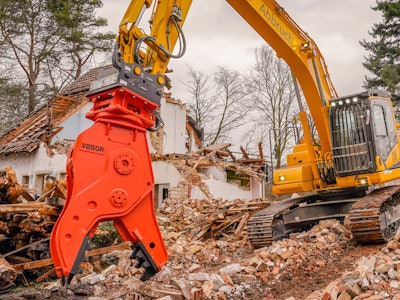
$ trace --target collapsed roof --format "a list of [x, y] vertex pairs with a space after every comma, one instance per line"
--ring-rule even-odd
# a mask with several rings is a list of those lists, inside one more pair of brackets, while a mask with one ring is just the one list
[[12, 127], [0, 137], [0, 155], [6, 156], [11, 154], [26, 153], [31, 153], [38, 148], [41, 142], [49, 143], [52, 137], [63, 129], [58, 126], [89, 102], [85, 95], [89, 90], [91, 81], [97, 78], [99, 72], [113, 68], [110, 64], [109, 66], [100, 67], [92, 69], [84, 75], [62, 90], [45, 104], [39, 107]]

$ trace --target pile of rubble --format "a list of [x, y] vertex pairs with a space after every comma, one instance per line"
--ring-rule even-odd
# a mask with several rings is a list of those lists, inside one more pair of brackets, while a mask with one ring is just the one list
[[[141, 300], [204, 299], [284, 299], [288, 300], [303, 299], [345, 300], [350, 299], [400, 299], [400, 261], [400, 232], [378, 252], [360, 259], [354, 266], [340, 264], [352, 243], [351, 232], [337, 220], [325, 220], [307, 231], [293, 234], [287, 239], [274, 242], [271, 246], [252, 250], [247, 238], [246, 224], [250, 214], [266, 207], [270, 203], [257, 199], [252, 201], [198, 200], [188, 199], [182, 200], [166, 199], [157, 212], [158, 222], [163, 235], [169, 256], [168, 264], [150, 280], [143, 282], [139, 279], [143, 270], [136, 267], [136, 261], [130, 258], [131, 253], [130, 244], [125, 243], [88, 251], [89, 261], [82, 264], [83, 273], [75, 275], [69, 286], [62, 286], [51, 268], [51, 259], [41, 266], [47, 266], [47, 271], [40, 277], [40, 281], [46, 281], [40, 287], [1, 295], [1, 299], [52, 298], [65, 298]], [[27, 259], [19, 254], [25, 246], [30, 260], [44, 257], [30, 257], [39, 254], [43, 256], [45, 252], [38, 251], [44, 244], [40, 242], [49, 236], [49, 230], [58, 214], [56, 206], [42, 202], [25, 200], [26, 203], [0, 205], [0, 230], [4, 237], [0, 246], [13, 245], [13, 249], [7, 249], [0, 258], [0, 276], [3, 286], [16, 280], [20, 265]], [[48, 188], [41, 197], [52, 200], [65, 192], [49, 177]], [[296, 289], [303, 281], [307, 288], [300, 291]], [[321, 277], [320, 284], [316, 286], [316, 279]], [[7, 181], [12, 182], [11, 172]], [[18, 263], [10, 266], [10, 261]]]
[[212, 237], [216, 238], [229, 235], [240, 236], [244, 228], [251, 213], [267, 207], [269, 203], [260, 199], [247, 201], [239, 200], [230, 201], [221, 199], [207, 200], [190, 200], [178, 201], [170, 199], [165, 199], [163, 205], [160, 209], [158, 215], [159, 225], [166, 235], [166, 241], [175, 240], [177, 232], [185, 238], [196, 240], [203, 240]]
[[316, 291], [306, 299], [339, 299], [343, 300], [352, 299], [369, 299], [373, 300], [394, 299], [400, 299], [400, 231], [398, 231], [394, 239], [390, 241], [376, 254], [361, 257], [355, 264], [353, 269], [346, 272], [339, 278], [333, 281], [322, 291]]
[[254, 274], [263, 282], [270, 285], [274, 285], [283, 278], [289, 278], [300, 268], [312, 273], [316, 273], [320, 269], [324, 268], [335, 256], [341, 256], [345, 246], [351, 240], [351, 234], [338, 220], [324, 220], [307, 232], [292, 235], [290, 239], [286, 239], [274, 242], [272, 246], [254, 250], [255, 256], [249, 259], [246, 271]]
[[[349, 231], [336, 220], [325, 220], [307, 232], [292, 235], [290, 239], [274, 242], [272, 246], [255, 250], [250, 248], [245, 229], [238, 230], [243, 219], [253, 208], [266, 204], [261, 201], [235, 201], [231, 203], [220, 201], [188, 201], [184, 203], [178, 203], [167, 200], [158, 213], [160, 224], [169, 254], [168, 264], [149, 281], [143, 282], [139, 280], [142, 270], [135, 267], [136, 262], [130, 259], [131, 250], [120, 250], [92, 257], [83, 274], [76, 275], [68, 288], [61, 287], [56, 281], [44, 284], [42, 293], [59, 295], [100, 297], [100, 299], [260, 299], [274, 299], [272, 289], [278, 283], [288, 279], [299, 270], [314, 272], [324, 268], [335, 256], [340, 256], [351, 237]], [[15, 294], [13, 299], [18, 299]]]

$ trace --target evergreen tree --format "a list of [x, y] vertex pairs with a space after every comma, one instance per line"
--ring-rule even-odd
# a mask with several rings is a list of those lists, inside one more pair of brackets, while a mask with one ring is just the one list
[[[11, 91], [16, 92], [16, 88], [21, 90], [17, 97], [11, 97], [17, 106], [24, 109], [22, 114], [14, 115], [15, 120], [33, 111], [38, 104], [44, 103], [58, 91], [73, 80], [90, 67], [90, 63], [95, 53], [112, 51], [115, 34], [99, 32], [107, 25], [106, 19], [96, 17], [95, 10], [102, 6], [102, 0], [0, 0], [0, 72], [2, 80], [1, 84], [2, 90], [0, 103], [7, 103], [4, 91]], [[3, 120], [12, 120], [13, 116], [6, 118], [2, 115]], [[10, 114], [15, 113], [11, 109]]]
[[377, 5], [371, 9], [382, 12], [382, 21], [373, 25], [372, 29], [369, 33], [373, 39], [370, 43], [365, 40], [359, 42], [365, 49], [369, 51], [369, 55], [365, 59], [363, 66], [375, 76], [370, 77], [366, 76], [364, 86], [367, 88], [379, 87], [386, 88], [394, 101], [400, 101], [400, 0], [377, 0]]
[[[102, 0], [48, 0], [48, 8], [52, 13], [55, 20], [59, 26], [62, 39], [62, 51], [61, 56], [68, 60], [67, 64], [58, 62], [54, 67], [61, 66], [60, 70], [64, 71], [68, 70], [73, 79], [77, 79], [82, 75], [82, 71], [87, 70], [90, 61], [96, 52], [107, 52], [112, 50], [116, 34], [111, 32], [103, 33], [98, 30], [101, 28], [107, 26], [107, 19], [95, 15], [95, 10], [103, 6]], [[55, 51], [52, 59], [56, 62], [60, 56]]]
[[27, 102], [23, 100], [27, 98], [27, 95], [23, 93], [26, 93], [26, 89], [18, 84], [12, 83], [14, 82], [1, 74], [0, 81], [0, 136], [7, 132], [14, 121], [20, 118], [26, 114], [27, 110]]
[[28, 95], [26, 99], [28, 112], [31, 112], [40, 101], [36, 95], [37, 91], [43, 88], [44, 81], [40, 79], [41, 69], [45, 60], [51, 51], [58, 43], [60, 38], [57, 34], [57, 29], [50, 17], [43, 0], [18, 1], [8, 0], [2, 0], [0, 3], [0, 43], [1, 47], [0, 56], [0, 63], [2, 70], [7, 72], [8, 81], [10, 84], [23, 86], [26, 90]]

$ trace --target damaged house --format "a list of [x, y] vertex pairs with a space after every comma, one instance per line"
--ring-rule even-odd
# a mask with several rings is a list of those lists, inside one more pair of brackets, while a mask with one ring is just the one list
[[[173, 99], [170, 94], [163, 94], [160, 113], [164, 123], [163, 127], [157, 132], [148, 133], [148, 142], [153, 161], [153, 169], [155, 180], [155, 202], [156, 206], [160, 205], [165, 198], [170, 197], [205, 199], [254, 199], [263, 197], [264, 191], [265, 176], [263, 172], [263, 160], [236, 159], [229, 150], [229, 144], [219, 145], [202, 149], [201, 138], [201, 132], [194, 126], [194, 122], [188, 117], [186, 106], [180, 101]], [[10, 165], [17, 175], [19, 182], [23, 184], [34, 194], [41, 194], [47, 175], [63, 181], [66, 176], [66, 162], [69, 149], [80, 132], [91, 126], [92, 122], [84, 117], [92, 105], [85, 96], [90, 87], [90, 82], [96, 79], [104, 73], [109, 73], [113, 66], [105, 66], [91, 70], [40, 107], [18, 123], [15, 127], [11, 128], [0, 137], [0, 161], [1, 167]]]

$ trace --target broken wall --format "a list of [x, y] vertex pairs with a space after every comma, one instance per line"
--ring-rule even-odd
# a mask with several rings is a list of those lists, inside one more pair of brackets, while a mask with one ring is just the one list
[[61, 122], [60, 127], [64, 128], [53, 138], [53, 141], [58, 140], [60, 141], [65, 140], [75, 140], [79, 133], [88, 128], [93, 124], [93, 121], [86, 118], [85, 116], [88, 111], [92, 108], [93, 104], [89, 102], [87, 104], [75, 113], [62, 123]]
[[[238, 199], [243, 200], [247, 200], [261, 198], [260, 194], [259, 196], [253, 198], [252, 194], [252, 188], [248, 190], [243, 189], [237, 186], [224, 181], [222, 181], [212, 176], [203, 179], [203, 181], [208, 187], [210, 193], [214, 198], [218, 198], [232, 200]], [[192, 186], [190, 194], [193, 199], [205, 199], [204, 192], [196, 186]]]
[[[156, 186], [161, 185], [169, 184], [168, 189], [168, 198], [178, 201], [186, 200], [188, 198], [201, 200], [208, 199], [218, 199], [233, 200], [238, 199], [245, 200], [263, 198], [263, 188], [262, 184], [258, 178], [251, 179], [250, 188], [246, 189], [239, 187], [234, 184], [228, 183], [219, 166], [209, 167], [199, 172], [190, 166], [186, 165], [186, 159], [182, 159], [153, 161], [153, 166], [155, 182]], [[159, 207], [164, 199], [157, 199]], [[207, 169], [206, 175], [202, 172]]]
[[65, 179], [66, 171], [66, 154], [53, 153], [55, 154], [53, 156], [49, 156], [45, 144], [41, 143], [38, 149], [33, 154], [23, 154], [12, 156], [8, 156], [2, 159], [0, 162], [3, 166], [9, 165], [16, 173], [18, 182], [25, 185], [28, 189], [34, 189], [37, 193], [41, 193], [44, 183], [44, 179], [48, 174], [58, 179]]
[[164, 154], [168, 153], [185, 154], [186, 150], [185, 144], [186, 138], [186, 106], [175, 100], [167, 100], [163, 97], [161, 100], [161, 117], [164, 123], [161, 134], [156, 134], [148, 135], [149, 149], [150, 153]]

